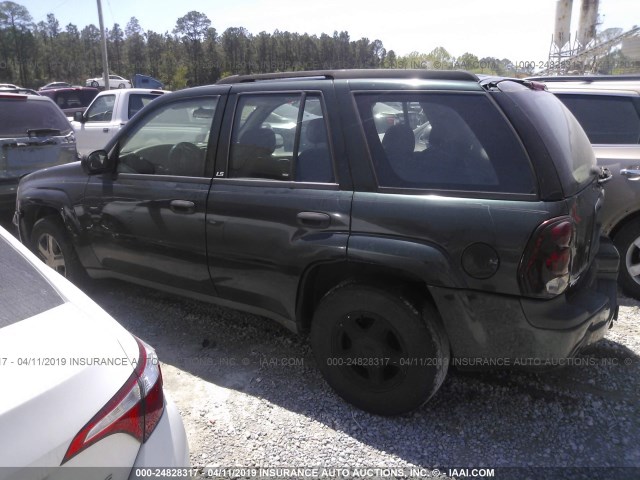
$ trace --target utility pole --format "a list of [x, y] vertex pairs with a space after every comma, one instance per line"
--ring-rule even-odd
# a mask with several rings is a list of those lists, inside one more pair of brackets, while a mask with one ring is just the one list
[[107, 52], [107, 47], [105, 34], [104, 27], [103, 17], [101, 4], [101, 0], [97, 0], [98, 12], [99, 18], [99, 22], [101, 37], [101, 43], [103, 70], [103, 78], [105, 87], [105, 91], [110, 89], [109, 82], [109, 72]]

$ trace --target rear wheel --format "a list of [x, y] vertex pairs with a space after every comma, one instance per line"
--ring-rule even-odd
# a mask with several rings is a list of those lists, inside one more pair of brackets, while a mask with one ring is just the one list
[[438, 389], [446, 376], [449, 358], [449, 346], [437, 312], [433, 306], [426, 304], [418, 310], [402, 296], [378, 287], [361, 284], [344, 284], [333, 289], [322, 299], [315, 312], [311, 329], [311, 344], [320, 369], [327, 381], [335, 391], [347, 401], [364, 410], [380, 415], [394, 415], [409, 412], [424, 404]]
[[96, 88], [98, 88], [99, 87], [99, 83], [96, 81], [92, 81], [91, 83], [91, 87]]
[[613, 240], [615, 245], [620, 252], [621, 262], [619, 276], [619, 283], [626, 294], [640, 300], [640, 221], [633, 221], [628, 223], [618, 232]]
[[86, 272], [82, 266], [73, 247], [66, 231], [60, 221], [53, 217], [46, 217], [37, 221], [34, 225], [31, 237], [31, 246], [32, 250], [43, 262], [68, 279], [75, 283], [86, 280]]
[[127, 86], [123, 83], [120, 83], [118, 86], [119, 89], [122, 89], [126, 87]]

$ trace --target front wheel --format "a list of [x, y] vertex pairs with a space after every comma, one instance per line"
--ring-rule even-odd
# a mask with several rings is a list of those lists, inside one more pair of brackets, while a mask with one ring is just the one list
[[623, 290], [626, 294], [640, 300], [640, 221], [633, 221], [623, 226], [621, 230], [615, 235], [613, 241], [620, 254], [621, 262], [619, 276], [619, 283]]
[[438, 314], [434, 307], [427, 303], [418, 309], [400, 295], [378, 287], [362, 284], [344, 284], [333, 289], [322, 299], [315, 312], [311, 329], [310, 342], [320, 370], [331, 387], [344, 399], [365, 411], [382, 415], [395, 415], [409, 412], [419, 407], [431, 398], [443, 382], [447, 372], [449, 360], [449, 345]]
[[86, 279], [86, 272], [82, 266], [63, 226], [60, 221], [52, 217], [46, 217], [37, 221], [34, 225], [31, 237], [31, 243], [32, 251], [47, 265], [63, 276], [75, 283]]

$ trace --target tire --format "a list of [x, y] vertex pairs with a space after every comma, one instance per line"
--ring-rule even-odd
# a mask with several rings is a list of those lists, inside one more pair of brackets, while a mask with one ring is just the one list
[[120, 83], [118, 86], [119, 89], [123, 89], [127, 87], [126, 86], [124, 83]]
[[88, 277], [78, 258], [70, 239], [61, 222], [56, 217], [46, 217], [37, 221], [34, 225], [31, 236], [31, 249], [41, 260], [63, 276], [76, 284], [86, 281]]
[[319, 368], [328, 383], [342, 398], [363, 410], [380, 415], [395, 415], [407, 413], [421, 406], [433, 396], [446, 377], [449, 361], [449, 345], [437, 311], [431, 304], [425, 304], [420, 311], [400, 295], [379, 287], [355, 283], [339, 285], [324, 296], [315, 311], [311, 328], [310, 341]]
[[625, 294], [636, 299], [640, 299], [640, 221], [636, 220], [628, 223], [621, 228], [615, 236], [613, 241], [620, 254], [620, 268], [618, 282]]
[[99, 87], [99, 83], [96, 81], [92, 81], [91, 83], [91, 87], [96, 88], [98, 88]]

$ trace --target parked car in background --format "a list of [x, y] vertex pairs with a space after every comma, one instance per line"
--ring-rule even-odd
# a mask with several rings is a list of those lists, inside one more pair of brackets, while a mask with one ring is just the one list
[[153, 467], [185, 467], [189, 466], [188, 445], [182, 420], [176, 407], [164, 392], [160, 364], [153, 348], [127, 331], [82, 292], [55, 271], [60, 269], [60, 245], [41, 231], [34, 249], [53, 269], [48, 267], [4, 229], [0, 227], [0, 375], [0, 480], [19, 480], [27, 478], [70, 479], [128, 479], [131, 469]]
[[76, 112], [83, 113], [100, 91], [96, 88], [90, 87], [67, 87], [55, 88], [55, 87], [44, 90], [40, 90], [40, 94], [49, 97], [57, 104], [67, 117], [73, 118]]
[[26, 95], [0, 92], [0, 154], [0, 212], [6, 214], [15, 209], [16, 191], [20, 178], [29, 173], [42, 168], [63, 164], [77, 160], [75, 137], [69, 122], [62, 112], [50, 98], [34, 95]]
[[16, 89], [20, 88], [18, 86], [14, 84], [4, 83], [0, 83], [0, 88], [9, 89]]
[[[114, 277], [264, 315], [309, 338], [319, 368], [330, 385], [346, 400], [367, 411], [387, 415], [407, 412], [425, 403], [444, 382], [451, 357], [473, 369], [488, 365], [555, 366], [604, 336], [616, 316], [618, 252], [601, 233], [595, 216], [603, 201], [602, 183], [611, 177], [596, 168], [593, 150], [582, 128], [557, 98], [530, 82], [503, 79], [484, 82], [467, 72], [412, 70], [340, 70], [229, 77], [213, 85], [166, 94], [149, 104], [100, 150], [76, 163], [33, 173], [21, 180], [15, 215], [22, 241], [35, 249], [43, 235], [58, 244], [67, 277]], [[394, 111], [393, 126], [375, 121], [377, 111]], [[430, 126], [415, 132], [415, 122]]]
[[152, 77], [145, 75], [139, 74], [135, 74], [133, 78], [133, 88], [161, 89], [164, 89], [164, 84], [158, 80]]
[[74, 86], [69, 83], [65, 82], [52, 82], [42, 86], [39, 90], [41, 91], [51, 89], [66, 88]]
[[9, 88], [11, 87], [0, 87], [0, 93], [10, 93], [28, 95], [35, 95], [39, 97], [40, 93], [32, 89], [25, 88], [21, 87]]
[[578, 119], [592, 143], [599, 165], [608, 168], [613, 175], [613, 179], [605, 185], [605, 201], [601, 216], [604, 233], [611, 237], [621, 254], [620, 285], [627, 295], [640, 299], [640, 75], [630, 76], [581, 76], [537, 77], [546, 83], [548, 90], [556, 95]]
[[[120, 76], [116, 75], [109, 75], [109, 87], [115, 89], [131, 88], [132, 86], [130, 81]], [[85, 84], [92, 87], [97, 88], [104, 88], [105, 85], [103, 77], [94, 77], [86, 80]]]
[[93, 100], [84, 113], [76, 112], [72, 124], [76, 137], [78, 154], [85, 155], [96, 150], [103, 149], [110, 139], [140, 110], [151, 101], [166, 93], [161, 90], [139, 89], [121, 89], [100, 92]]

